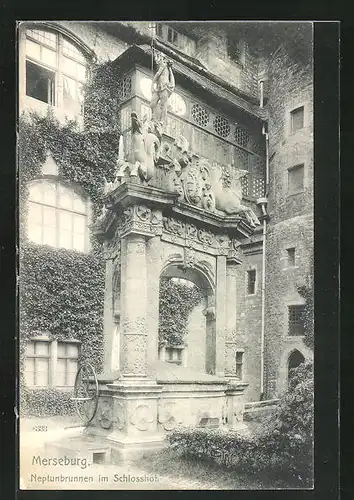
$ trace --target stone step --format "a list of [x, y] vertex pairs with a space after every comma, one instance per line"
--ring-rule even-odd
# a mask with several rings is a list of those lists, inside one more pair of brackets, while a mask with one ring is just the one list
[[82, 435], [74, 437], [45, 443], [45, 449], [47, 456], [63, 457], [67, 457], [71, 459], [78, 459], [76, 458], [85, 459], [89, 464], [107, 463], [111, 463], [111, 448], [108, 443], [96, 437], [84, 436]]

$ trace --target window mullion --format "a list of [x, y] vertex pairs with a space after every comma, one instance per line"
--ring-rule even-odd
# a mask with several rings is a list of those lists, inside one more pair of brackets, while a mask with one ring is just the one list
[[57, 103], [59, 108], [63, 108], [63, 91], [62, 70], [62, 58], [61, 60], [62, 50], [63, 40], [61, 35], [59, 34], [58, 34], [57, 65]]

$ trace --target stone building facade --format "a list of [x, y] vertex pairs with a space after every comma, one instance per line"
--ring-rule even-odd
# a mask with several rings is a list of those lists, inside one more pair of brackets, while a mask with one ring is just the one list
[[[257, 37], [244, 36], [245, 31], [240, 29], [240, 35], [231, 37], [229, 28], [220, 23], [168, 23], [126, 22], [105, 23], [60, 21], [33, 25], [22, 23], [19, 28], [19, 113], [31, 111], [45, 115], [49, 106], [59, 120], [76, 119], [83, 131], [81, 86], [85, 83], [85, 67], [94, 63], [116, 63], [122, 101], [119, 118], [125, 149], [129, 149], [129, 121], [132, 110], [148, 114], [152, 74], [151, 63], [151, 36], [153, 28], [155, 46], [174, 60], [176, 71], [176, 89], [170, 100], [167, 124], [166, 153], [178, 133], [187, 138], [192, 152], [225, 168], [234, 166], [248, 170], [249, 174], [243, 185], [243, 204], [253, 208], [263, 222], [239, 249], [240, 261], [236, 267], [236, 304], [228, 304], [228, 310], [233, 311], [228, 320], [235, 330], [234, 363], [238, 365], [238, 377], [247, 384], [245, 401], [276, 398], [286, 388], [289, 364], [293, 358], [311, 355], [302, 342], [302, 308], [305, 300], [298, 294], [298, 287], [304, 284], [311, 286], [311, 259], [313, 251], [313, 86], [311, 61], [305, 62], [289, 56], [286, 48], [277, 48], [270, 54], [255, 45]], [[73, 337], [72, 343], [51, 342], [50, 361], [43, 370], [49, 372], [42, 379], [33, 375], [36, 361], [27, 365], [29, 386], [43, 388], [52, 385], [57, 360], [67, 359], [60, 373], [67, 381], [58, 387], [69, 388], [77, 365], [78, 344]], [[31, 342], [27, 358], [33, 360], [41, 357], [40, 349], [46, 350], [47, 340], [44, 332]], [[38, 183], [47, 177], [56, 178], [57, 170], [52, 157], [48, 156]], [[79, 233], [73, 235], [72, 244], [65, 248], [87, 252], [89, 247], [81, 245]], [[91, 213], [85, 207], [82, 212], [72, 209], [73, 215], [88, 225]], [[193, 335], [194, 352], [204, 353], [204, 345], [198, 347], [199, 336]], [[88, 198], [73, 197], [77, 207], [91, 203]], [[259, 200], [266, 198], [269, 218], [263, 214]], [[43, 236], [35, 242], [58, 246], [62, 240], [44, 241]], [[190, 323], [201, 321], [195, 314]], [[267, 227], [264, 239], [263, 224]]]

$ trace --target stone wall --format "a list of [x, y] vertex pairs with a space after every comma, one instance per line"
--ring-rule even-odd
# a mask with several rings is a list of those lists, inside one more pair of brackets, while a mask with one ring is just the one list
[[[244, 255], [242, 264], [237, 266], [237, 286], [236, 309], [237, 324], [236, 335], [237, 349], [244, 349], [243, 364], [243, 381], [249, 384], [245, 392], [245, 401], [255, 401], [259, 400], [260, 394], [260, 371], [261, 327], [261, 293], [262, 271], [262, 254], [258, 253], [253, 255]], [[256, 268], [256, 293], [253, 295], [248, 295], [247, 290], [247, 270]]]
[[[287, 56], [285, 49], [278, 52], [269, 63], [269, 100], [267, 106], [269, 110], [270, 179], [269, 206], [270, 221], [267, 232], [266, 255], [266, 292], [265, 383], [266, 398], [277, 397], [286, 388], [287, 368], [287, 360], [290, 353], [296, 348], [306, 356], [312, 354], [304, 347], [301, 337], [288, 337], [288, 305], [303, 304], [303, 300], [298, 293], [297, 287], [306, 283], [311, 272], [311, 258], [313, 251], [313, 110], [312, 65], [295, 62]], [[304, 164], [304, 190], [296, 194], [288, 195], [288, 168], [299, 164]], [[292, 110], [304, 106], [304, 127], [296, 132], [291, 134], [290, 123], [290, 114]], [[291, 267], [287, 263], [287, 248], [295, 248], [295, 266]]]
[[102, 30], [102, 27], [99, 22], [87, 22], [65, 21], [60, 21], [59, 25], [66, 28], [82, 40], [96, 55], [98, 62], [102, 62], [115, 59], [127, 49], [128, 49], [130, 45]]
[[198, 371], [205, 372], [206, 360], [206, 318], [203, 312], [206, 307], [206, 300], [204, 299], [201, 303], [194, 307], [190, 314], [188, 319], [187, 332], [185, 339], [188, 346], [187, 363], [188, 367]]

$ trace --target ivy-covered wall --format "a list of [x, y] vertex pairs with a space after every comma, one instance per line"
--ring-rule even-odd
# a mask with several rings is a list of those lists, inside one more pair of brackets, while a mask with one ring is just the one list
[[69, 395], [52, 388], [33, 390], [26, 388], [23, 373], [23, 366], [26, 342], [32, 337], [44, 334], [54, 340], [73, 339], [81, 341], [80, 359], [89, 359], [99, 372], [102, 367], [104, 279], [104, 264], [99, 243], [91, 236], [90, 252], [86, 254], [70, 250], [31, 243], [27, 237], [28, 186], [32, 180], [42, 178], [42, 166], [49, 150], [57, 165], [59, 179], [73, 186], [80, 186], [91, 203], [92, 223], [100, 212], [104, 179], [113, 180], [118, 155], [119, 135], [119, 102], [113, 90], [116, 86], [118, 75], [108, 63], [93, 68], [92, 77], [85, 90], [85, 130], [81, 131], [75, 121], [59, 122], [48, 107], [48, 116], [40, 116], [35, 113], [25, 113], [20, 116], [18, 135], [18, 168], [20, 211], [19, 215], [20, 231], [20, 285], [19, 289], [20, 309], [20, 337], [21, 413], [39, 415], [63, 413], [71, 413], [73, 409]]
[[160, 280], [159, 313], [159, 346], [167, 345], [176, 346], [182, 345], [186, 342], [185, 337], [187, 333], [188, 320], [191, 313], [195, 306], [201, 302], [204, 296], [203, 292], [197, 285], [193, 284], [193, 286], [171, 278], [165, 278]]

